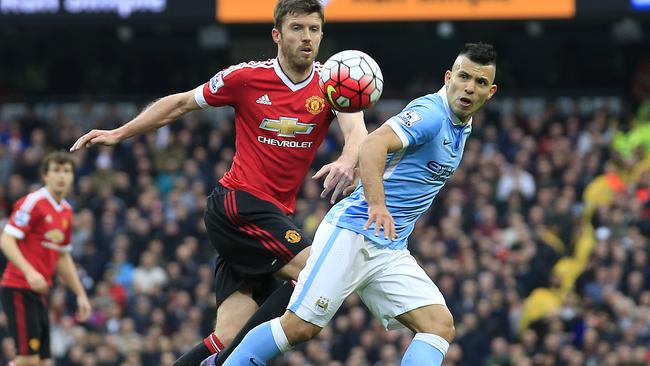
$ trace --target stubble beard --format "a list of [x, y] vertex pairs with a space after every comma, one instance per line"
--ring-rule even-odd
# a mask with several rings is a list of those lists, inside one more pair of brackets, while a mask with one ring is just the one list
[[302, 57], [301, 52], [297, 49], [293, 51], [288, 51], [286, 50], [282, 51], [285, 59], [288, 63], [287, 67], [288, 67], [297, 72], [304, 72], [308, 70], [312, 65], [315, 59], [316, 55], [314, 48], [312, 52], [312, 57], [307, 59]]

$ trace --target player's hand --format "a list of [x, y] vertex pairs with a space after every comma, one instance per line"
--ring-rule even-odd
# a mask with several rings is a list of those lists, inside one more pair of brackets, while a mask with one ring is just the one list
[[104, 145], [108, 146], [117, 144], [121, 141], [117, 135], [116, 136], [115, 130], [98, 130], [94, 129], [79, 138], [73, 145], [70, 149], [70, 153], [76, 151], [84, 147], [88, 148], [95, 144]]
[[343, 191], [342, 196], [345, 197], [349, 196], [356, 188], [358, 184], [360, 179], [359, 170], [360, 169], [356, 168], [354, 170], [354, 177], [352, 183], [346, 187]]
[[46, 294], [49, 289], [47, 282], [43, 275], [39, 272], [34, 270], [25, 276], [28, 283], [33, 291], [40, 294]]
[[353, 180], [354, 174], [354, 164], [343, 160], [339, 160], [323, 166], [312, 178], [315, 179], [320, 179], [322, 176], [327, 175], [324, 181], [323, 188], [320, 197], [324, 198], [333, 190], [330, 201], [333, 205], [337, 198], [350, 184]]
[[84, 322], [90, 317], [92, 308], [87, 295], [83, 295], [77, 296], [77, 308], [76, 319], [81, 322]]
[[374, 232], [375, 237], [379, 237], [380, 231], [383, 226], [384, 232], [384, 239], [394, 240], [397, 239], [397, 235], [394, 220], [390, 213], [385, 205], [370, 205], [368, 209], [368, 220], [364, 226], [364, 230], [368, 230], [374, 222], [375, 225]]

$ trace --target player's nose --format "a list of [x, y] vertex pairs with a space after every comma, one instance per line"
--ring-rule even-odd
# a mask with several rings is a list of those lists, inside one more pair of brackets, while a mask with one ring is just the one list
[[303, 31], [302, 34], [302, 41], [305, 42], [311, 42], [312, 38], [312, 35], [308, 28], [307, 30]]
[[469, 81], [465, 86], [464, 91], [468, 94], [473, 94], [475, 85], [474, 86], [474, 81]]

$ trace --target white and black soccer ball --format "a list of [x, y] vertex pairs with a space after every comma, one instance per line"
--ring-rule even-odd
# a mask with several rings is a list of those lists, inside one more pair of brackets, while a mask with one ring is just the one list
[[324, 64], [320, 74], [319, 85], [325, 98], [335, 110], [343, 112], [356, 112], [368, 108], [378, 101], [382, 93], [384, 81], [382, 73], [376, 61], [364, 52], [356, 50], [344, 50], [330, 57]]

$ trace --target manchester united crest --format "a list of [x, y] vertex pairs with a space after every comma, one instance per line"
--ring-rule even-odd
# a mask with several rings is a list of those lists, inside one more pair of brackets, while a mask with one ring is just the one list
[[295, 230], [287, 230], [286, 235], [285, 233], [285, 238], [289, 243], [293, 244], [297, 243], [301, 240], [301, 236], [300, 233]]
[[61, 224], [64, 230], [66, 230], [67, 229], [69, 225], [69, 221], [65, 218], [63, 218], [61, 222]]
[[312, 96], [307, 99], [306, 100], [305, 106], [308, 112], [309, 112], [314, 115], [316, 115], [322, 112], [325, 107], [325, 103], [324, 99], [318, 96]]
[[52, 229], [45, 233], [44, 236], [49, 242], [59, 244], [57, 243], [62, 243], [65, 237], [64, 233], [61, 230], [57, 229]]
[[32, 350], [37, 351], [40, 349], [40, 344], [41, 346], [40, 340], [36, 338], [33, 338], [29, 340], [29, 346]]

